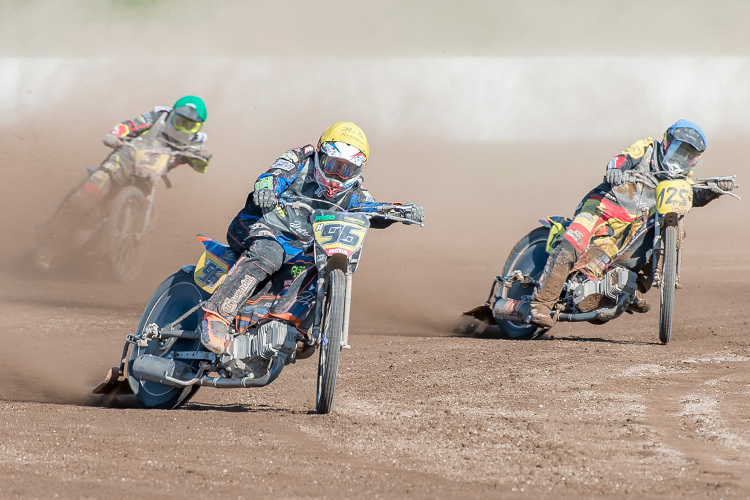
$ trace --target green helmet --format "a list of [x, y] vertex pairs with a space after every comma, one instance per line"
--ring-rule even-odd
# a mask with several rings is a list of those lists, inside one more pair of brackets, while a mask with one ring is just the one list
[[[189, 95], [180, 98], [174, 104], [173, 108], [177, 113], [192, 119], [196, 121], [202, 122], [206, 121], [207, 113], [205, 105], [201, 98]], [[179, 109], [181, 108], [187, 108], [185, 109]]]
[[201, 127], [207, 116], [205, 104], [199, 97], [193, 96], [184, 96], [176, 101], [167, 119], [167, 123], [163, 132], [171, 141], [175, 141], [181, 144], [189, 144]]

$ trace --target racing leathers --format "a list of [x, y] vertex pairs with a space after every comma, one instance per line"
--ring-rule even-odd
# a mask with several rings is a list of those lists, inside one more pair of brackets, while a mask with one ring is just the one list
[[[650, 137], [636, 142], [608, 163], [604, 181], [586, 195], [576, 209], [574, 219], [549, 257], [531, 300], [531, 319], [533, 323], [546, 328], [553, 326], [556, 320], [550, 314], [559, 297], [568, 275], [574, 266], [587, 272], [598, 267], [602, 268], [638, 234], [638, 230], [656, 209], [654, 187], [642, 183], [622, 182], [624, 172], [659, 174], [659, 153], [663, 145]], [[645, 312], [650, 308], [641, 295], [650, 288], [653, 277], [640, 272], [638, 281], [639, 291], [637, 300], [630, 306], [635, 312]], [[702, 207], [720, 195], [704, 189], [693, 189], [693, 206]], [[586, 259], [578, 260], [586, 251]], [[589, 266], [591, 260], [598, 261]]]
[[138, 141], [167, 147], [173, 151], [167, 167], [170, 170], [182, 164], [187, 164], [200, 173], [205, 173], [212, 153], [204, 145], [207, 138], [206, 134], [201, 132], [193, 134], [188, 144], [179, 144], [171, 140], [164, 132], [172, 107], [157, 106], [152, 110], [144, 113], [133, 119], [117, 123], [103, 139], [104, 144], [114, 149], [101, 164], [98, 168], [91, 170], [63, 200], [51, 219], [40, 227], [34, 259], [34, 263], [42, 270], [50, 269], [65, 246], [70, 244], [70, 238], [75, 234], [88, 214], [103, 200], [113, 193], [112, 186], [118, 188], [126, 185], [135, 172], [135, 152], [133, 148], [121, 146], [127, 142]]
[[[254, 191], [248, 195], [245, 205], [230, 223], [227, 234], [227, 243], [241, 256], [227, 274], [224, 280], [204, 306], [205, 314], [202, 326], [202, 341], [207, 348], [217, 353], [224, 353], [229, 343], [226, 327], [233, 322], [239, 310], [253, 294], [258, 284], [278, 271], [286, 258], [302, 253], [313, 242], [313, 228], [306, 210], [297, 211], [272, 204], [266, 207], [258, 206], [257, 193], [269, 189], [275, 198], [285, 195], [292, 197], [305, 197], [304, 201], [315, 209], [332, 210], [348, 210], [356, 208], [375, 210], [379, 205], [362, 185], [361, 180], [331, 198], [325, 197], [314, 175], [315, 167], [320, 157], [314, 146], [307, 145], [289, 150], [278, 158], [265, 173], [261, 174], [254, 185]], [[372, 219], [370, 227], [379, 229], [392, 225], [392, 220]]]

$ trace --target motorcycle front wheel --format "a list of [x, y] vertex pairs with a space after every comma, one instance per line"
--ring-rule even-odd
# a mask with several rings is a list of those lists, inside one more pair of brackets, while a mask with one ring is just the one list
[[672, 329], [674, 293], [676, 285], [677, 247], [677, 235], [678, 227], [673, 225], [664, 227], [664, 246], [663, 263], [660, 290], [660, 313], [659, 336], [660, 341], [664, 344], [670, 342]]
[[[154, 292], [143, 310], [138, 326], [138, 333], [143, 332], [147, 325], [155, 323], [160, 327], [168, 325], [190, 310], [206, 297], [204, 292], [195, 284], [192, 274], [180, 270], [165, 279]], [[138, 379], [128, 375], [128, 383], [139, 401], [148, 408], [172, 409], [184, 404], [197, 392], [200, 386], [175, 387]], [[203, 349], [198, 339], [189, 339], [172, 338], [163, 340], [150, 340], [146, 346], [131, 345], [128, 363], [128, 374], [132, 372], [133, 361], [141, 355], [148, 354], [163, 358], [168, 357], [175, 351], [191, 352]], [[175, 327], [184, 330], [197, 330], [202, 317], [202, 309], [199, 308]], [[184, 361], [198, 372], [199, 360]]]
[[110, 205], [109, 217], [105, 237], [108, 264], [114, 278], [120, 282], [129, 282], [138, 277], [145, 261], [147, 250], [144, 221], [147, 210], [147, 201], [142, 191], [138, 187], [130, 185], [124, 188], [119, 192]]
[[[545, 227], [540, 227], [531, 231], [513, 247], [502, 269], [502, 276], [507, 276], [519, 269], [524, 274], [530, 276], [537, 281], [542, 273], [548, 257], [546, 250], [547, 240], [549, 233], [549, 229]], [[533, 339], [544, 333], [547, 329], [519, 322], [502, 320], [496, 322], [504, 334], [513, 339]], [[520, 300], [524, 296], [532, 295], [533, 287], [529, 285], [525, 286], [515, 282], [510, 289], [502, 287], [501, 297]]]
[[343, 271], [334, 268], [327, 276], [327, 283], [326, 304], [321, 324], [321, 337], [316, 396], [316, 411], [321, 414], [327, 414], [332, 410], [338, 370], [344, 324], [346, 282]]

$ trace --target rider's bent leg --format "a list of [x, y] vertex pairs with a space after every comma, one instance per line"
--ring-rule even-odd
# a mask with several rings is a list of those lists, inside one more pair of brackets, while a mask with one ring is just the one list
[[565, 238], [562, 239], [548, 259], [538, 285], [532, 295], [530, 313], [532, 322], [544, 328], [551, 328], [557, 321], [551, 316], [552, 310], [559, 297], [571, 268], [577, 259], [577, 253], [573, 244]]
[[64, 246], [71, 243], [70, 238], [89, 214], [110, 192], [113, 184], [121, 185], [134, 171], [134, 162], [132, 154], [113, 151], [98, 168], [84, 178], [75, 189], [66, 196], [57, 210], [50, 220], [42, 226], [38, 240], [39, 244], [33, 259], [37, 267], [43, 270], [48, 270], [54, 264], [55, 258], [64, 250]]
[[254, 293], [259, 283], [279, 270], [283, 262], [284, 256], [284, 249], [275, 239], [261, 238], [254, 241], [230, 270], [222, 283], [204, 306], [205, 313], [201, 326], [201, 340], [208, 349], [218, 354], [226, 352], [230, 343], [229, 325], [233, 322], [237, 313], [242, 306]]
[[100, 168], [88, 175], [63, 201], [51, 219], [43, 225], [38, 239], [39, 243], [33, 259], [37, 267], [42, 270], [46, 270], [54, 265], [56, 256], [62, 251], [64, 246], [71, 243], [70, 237], [80, 225], [82, 220], [93, 210], [110, 191], [112, 181], [108, 172]]

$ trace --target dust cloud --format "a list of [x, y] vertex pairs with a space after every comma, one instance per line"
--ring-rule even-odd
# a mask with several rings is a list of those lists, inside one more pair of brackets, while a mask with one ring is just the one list
[[[746, 163], [737, 162], [737, 138], [748, 135], [750, 65], [745, 20], [750, 6], [740, 1], [710, 5], [693, 1], [606, 3], [537, 1], [476, 1], [465, 5], [447, 1], [326, 2], [75, 1], [58, 3], [12, 0], [0, 5], [0, 149], [4, 154], [0, 233], [4, 258], [0, 312], [31, 305], [38, 311], [65, 310], [70, 315], [57, 322], [28, 312], [26, 324], [3, 324], [0, 335], [14, 339], [42, 320], [41, 333], [55, 331], [55, 336], [35, 341], [72, 344], [88, 340], [59, 327], [85, 309], [86, 334], [114, 339], [105, 349], [116, 358], [119, 343], [157, 283], [179, 266], [196, 262], [202, 248], [193, 235], [203, 233], [223, 241], [228, 222], [240, 208], [255, 178], [285, 149], [314, 142], [333, 121], [354, 120], [367, 132], [373, 152], [365, 174], [367, 186], [380, 201], [420, 202], [427, 212], [425, 228], [401, 226], [370, 234], [354, 284], [353, 343], [358, 332], [410, 335], [448, 335], [461, 311], [482, 303], [511, 246], [540, 219], [551, 214], [569, 215], [583, 194], [600, 180], [606, 161], [637, 138], [660, 135], [671, 122], [684, 117], [702, 124], [710, 139], [704, 175], [748, 174]], [[158, 220], [144, 277], [131, 285], [114, 285], [93, 262], [78, 267], [75, 273], [35, 274], [24, 259], [37, 229], [90, 166], [97, 166], [109, 152], [99, 139], [113, 124], [160, 105], [170, 105], [183, 94], [201, 95], [208, 105], [207, 133], [214, 158], [205, 177], [186, 169], [171, 173], [173, 188], [157, 194]], [[748, 214], [745, 205], [728, 202], [699, 217], [691, 239], [727, 243], [726, 229]], [[0, 354], [0, 364], [17, 355], [20, 343]], [[689, 36], [673, 36], [673, 30], [687, 26]], [[89, 313], [100, 308], [103, 319]]]

